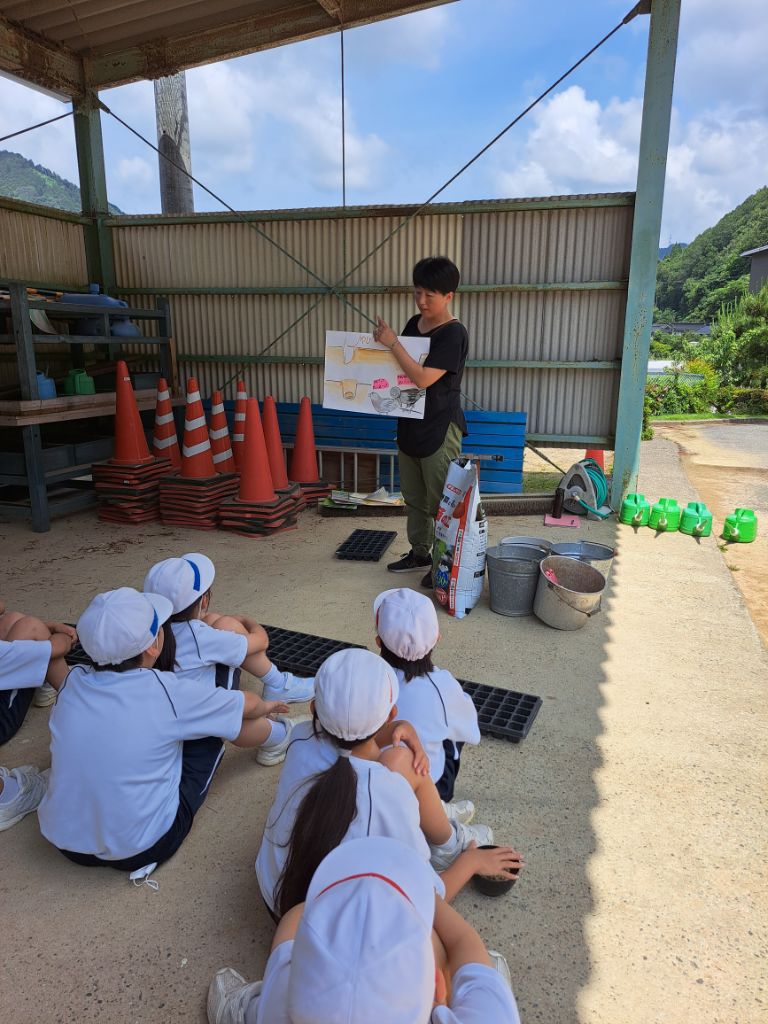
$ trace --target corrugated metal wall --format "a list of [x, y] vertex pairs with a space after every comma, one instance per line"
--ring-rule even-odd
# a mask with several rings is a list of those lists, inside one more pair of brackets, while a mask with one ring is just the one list
[[50, 215], [40, 215], [11, 208], [3, 205], [0, 209], [0, 280], [9, 278], [40, 284], [50, 284], [67, 287], [82, 287], [87, 281], [87, 275], [83, 229], [81, 219], [52, 211]]
[[[399, 329], [414, 309], [409, 287], [412, 264], [422, 254], [446, 253], [458, 262], [467, 291], [459, 294], [453, 308], [469, 329], [472, 360], [546, 362], [547, 366], [469, 368], [464, 381], [468, 407], [527, 412], [530, 435], [608, 437], [614, 434], [619, 368], [556, 368], [559, 362], [612, 362], [620, 359], [633, 212], [632, 195], [604, 196], [435, 205], [410, 223], [351, 275], [346, 284], [360, 291], [347, 297], [370, 317], [380, 313]], [[322, 291], [320, 284], [250, 227], [229, 217], [201, 215], [179, 221], [158, 217], [111, 219], [117, 287], [135, 305], [147, 304], [147, 293], [178, 289], [171, 299], [175, 336], [184, 374], [197, 376], [206, 394], [237, 374], [239, 358], [271, 356], [276, 361], [251, 363], [240, 371], [253, 395], [272, 393], [280, 400], [294, 402], [305, 394], [321, 401], [322, 366], [297, 360], [323, 357], [325, 329], [361, 329], [365, 319]], [[336, 211], [296, 211], [250, 215], [258, 227], [329, 283], [335, 283], [398, 225], [411, 208], [388, 207], [351, 210], [346, 220]], [[302, 313], [308, 314], [275, 343], [271, 344]], [[232, 293], [239, 289], [264, 289], [265, 294]], [[298, 361], [281, 364], [280, 356]]]

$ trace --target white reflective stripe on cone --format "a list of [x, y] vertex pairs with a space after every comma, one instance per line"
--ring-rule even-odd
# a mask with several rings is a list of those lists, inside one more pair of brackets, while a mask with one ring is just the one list
[[212, 459], [215, 464], [226, 460], [233, 457], [232, 449], [227, 449], [226, 451], [218, 454], [213, 454]]
[[228, 436], [228, 429], [226, 426], [222, 428], [217, 430], [209, 430], [209, 435], [212, 440], [218, 440], [224, 437]]
[[164, 400], [168, 400], [170, 397], [170, 392], [166, 388], [166, 390], [157, 392], [157, 400], [159, 401]]
[[234, 441], [239, 442], [243, 442], [244, 440], [244, 434], [242, 433], [233, 433], [232, 437]]
[[210, 444], [208, 440], [205, 441], [190, 447], [183, 445], [182, 452], [185, 457], [197, 455], [207, 450], [210, 450]]
[[207, 422], [204, 416], [197, 418], [193, 420], [185, 420], [185, 430], [195, 429], [202, 426], [206, 426]]
[[195, 401], [201, 401], [201, 396], [199, 390], [194, 392], [188, 392], [186, 396], [187, 404]]
[[153, 447], [160, 449], [168, 447], [178, 443], [175, 434], [166, 438], [155, 438], [153, 441]]
[[223, 403], [219, 403], [211, 406], [211, 411], [213, 415], [219, 413], [224, 412], [224, 407]]
[[157, 414], [155, 418], [155, 425], [163, 425], [174, 421], [174, 416], [172, 412], [168, 413], [162, 414]]

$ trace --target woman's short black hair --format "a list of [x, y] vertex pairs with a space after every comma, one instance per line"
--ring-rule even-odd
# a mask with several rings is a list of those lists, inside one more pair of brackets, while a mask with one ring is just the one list
[[413, 269], [412, 277], [414, 287], [420, 287], [430, 291], [446, 294], [454, 292], [458, 289], [460, 278], [460, 272], [456, 265], [446, 256], [425, 257], [417, 262]]
[[381, 641], [380, 653], [383, 659], [396, 670], [401, 670], [404, 674], [404, 682], [409, 682], [414, 678], [424, 675], [434, 670], [434, 665], [431, 658], [431, 651], [420, 659], [409, 661], [395, 654], [387, 648], [383, 641]]

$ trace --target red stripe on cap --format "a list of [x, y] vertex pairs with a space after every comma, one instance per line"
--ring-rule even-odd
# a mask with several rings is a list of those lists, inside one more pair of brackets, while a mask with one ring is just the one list
[[412, 901], [404, 890], [391, 879], [378, 873], [367, 872], [353, 875], [340, 879], [323, 889], [315, 898], [316, 899], [342, 883], [363, 878], [374, 878], [383, 881], [394, 889], [410, 903], [413, 905]]

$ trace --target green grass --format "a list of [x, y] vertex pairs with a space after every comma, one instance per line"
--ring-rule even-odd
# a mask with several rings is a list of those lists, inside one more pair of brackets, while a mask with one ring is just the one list
[[522, 489], [523, 493], [553, 493], [559, 484], [562, 478], [560, 474], [556, 473], [543, 472], [523, 471]]
[[768, 415], [758, 414], [745, 414], [731, 415], [720, 413], [692, 413], [690, 414], [666, 414], [658, 416], [654, 416], [650, 418], [652, 422], [674, 421], [721, 420], [737, 420], [768, 419]]

